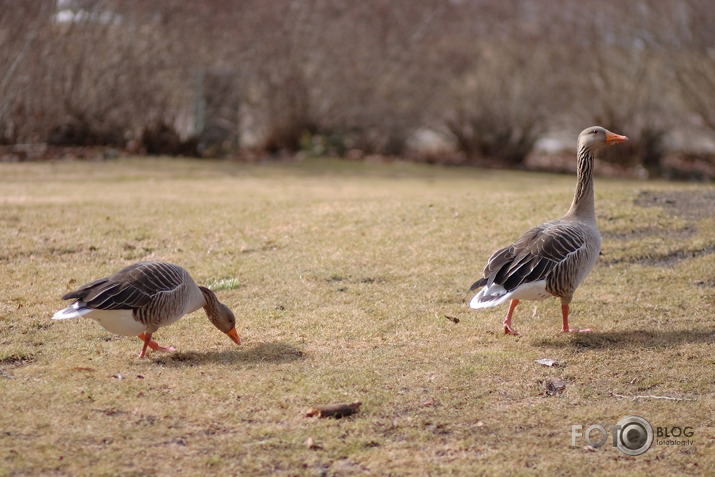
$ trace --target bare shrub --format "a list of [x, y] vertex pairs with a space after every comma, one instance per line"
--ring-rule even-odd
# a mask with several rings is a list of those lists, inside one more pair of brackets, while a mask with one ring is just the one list
[[[22, 115], [32, 119], [14, 131], [16, 141], [41, 140], [59, 144], [107, 144], [123, 146], [134, 132], [155, 119], [170, 117], [176, 82], [167, 72], [171, 59], [171, 36], [165, 35], [160, 23], [161, 18], [141, 8], [141, 2], [118, 3], [106, 1], [77, 2], [76, 9], [57, 11], [55, 2], [38, 13], [37, 33], [9, 88], [13, 93], [13, 118], [0, 114], [0, 122], [20, 124]], [[18, 19], [25, 27], [32, 26], [32, 15]], [[8, 2], [18, 6], [34, 2]], [[65, 2], [71, 7], [76, 6], [71, 2]]]
[[707, 0], [687, 0], [681, 4], [680, 26], [683, 30], [674, 36], [675, 47], [680, 47], [684, 52], [676, 56], [676, 75], [681, 97], [687, 109], [699, 117], [700, 124], [715, 134], [715, 51], [712, 47], [715, 43], [715, 13]]
[[540, 135], [546, 130], [547, 104], [550, 91], [543, 58], [527, 55], [516, 45], [508, 47], [503, 44], [485, 46], [481, 51], [475, 52], [473, 65], [450, 83], [444, 121], [448, 134], [452, 136], [460, 149], [469, 156], [495, 158], [511, 166], [521, 164], [532, 150]]
[[270, 82], [266, 84], [265, 105], [265, 134], [262, 148], [270, 152], [278, 152], [283, 150], [296, 151], [300, 149], [301, 137], [315, 128], [311, 117], [309, 93], [305, 80], [300, 72], [296, 72]]
[[[249, 1], [242, 17], [237, 19], [245, 29], [243, 36], [239, 37], [234, 58], [237, 70], [246, 72], [241, 78], [242, 102], [244, 123], [251, 122], [253, 135], [259, 138], [258, 147], [272, 153], [284, 150], [295, 151], [300, 148], [301, 138], [306, 130], [311, 129], [312, 119], [309, 85], [306, 70], [308, 60], [313, 54], [307, 39], [311, 37], [307, 31], [316, 2], [269, 2]], [[319, 35], [317, 28], [314, 34]]]
[[[628, 131], [629, 142], [621, 148], [614, 148], [603, 153], [602, 159], [609, 162], [630, 165], [640, 164], [654, 174], [658, 174], [661, 160], [665, 152], [664, 145], [665, 133], [670, 126], [669, 106], [663, 101], [665, 88], [669, 75], [666, 70], [661, 69], [651, 54], [629, 50], [610, 49], [597, 59], [590, 76], [592, 83], [582, 91], [590, 91], [597, 100], [591, 102], [590, 122], [595, 122], [615, 131]], [[643, 81], [649, 82], [648, 87], [643, 87]], [[660, 95], [661, 101], [655, 100]]]
[[197, 146], [195, 153], [205, 157], [217, 157], [229, 154], [235, 154], [239, 149], [240, 95], [236, 72], [232, 69], [224, 70], [200, 70], [197, 75], [196, 96], [195, 100], [197, 104], [193, 135]]
[[0, 57], [0, 63], [3, 67], [0, 71], [0, 143], [11, 143], [35, 141], [38, 139], [34, 133], [34, 126], [41, 116], [24, 99], [38, 94], [33, 67], [40, 59], [36, 52], [45, 39], [54, 7], [54, 1], [50, 0], [26, 1], [0, 0]]
[[[571, 119], [585, 125], [596, 123], [612, 130], [628, 134], [629, 142], [622, 147], [604, 151], [603, 160], [628, 166], [640, 165], [655, 175], [660, 173], [661, 163], [666, 151], [665, 146], [666, 132], [672, 129], [678, 109], [673, 93], [674, 75], [670, 51], [665, 43], [672, 34], [672, 18], [677, 7], [674, 2], [620, 2], [613, 0], [605, 0], [597, 5], [564, 2], [559, 12], [565, 27], [559, 30], [559, 40], [577, 39], [576, 45], [566, 51], [574, 70], [567, 76], [569, 95], [576, 107], [568, 111]], [[614, 21], [613, 13], [617, 9], [620, 21]], [[589, 18], [588, 22], [577, 23], [582, 18]]]
[[194, 137], [184, 140], [174, 127], [161, 121], [155, 121], [145, 125], [142, 129], [139, 144], [140, 152], [149, 155], [195, 156], [199, 155], [198, 150], [198, 139]]
[[441, 9], [426, 1], [400, 3], [398, 9], [393, 2], [379, 0], [370, 2], [335, 1], [331, 2], [258, 2], [249, 15], [252, 22], [262, 25], [242, 60], [250, 73], [245, 85], [245, 113], [258, 127], [264, 148], [273, 151], [281, 149], [294, 150], [304, 144], [306, 137], [330, 138], [331, 150], [342, 152], [355, 147], [370, 152], [394, 154], [401, 152], [409, 135], [420, 123], [424, 97], [428, 92], [420, 78], [426, 67], [421, 55]]

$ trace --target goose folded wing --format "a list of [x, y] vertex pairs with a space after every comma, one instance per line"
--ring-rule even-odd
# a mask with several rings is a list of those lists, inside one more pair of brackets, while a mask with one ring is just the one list
[[184, 284], [187, 279], [186, 272], [181, 268], [173, 264], [158, 262], [145, 262], [128, 267], [112, 277], [115, 281], [129, 284], [141, 293], [151, 296], [163, 292], [171, 292]]
[[66, 294], [63, 299], [75, 298], [84, 301], [90, 308], [107, 310], [124, 309], [135, 309], [148, 305], [158, 293], [171, 292], [184, 284], [183, 269], [170, 264], [158, 263], [137, 263], [118, 272], [112, 276], [96, 280], [85, 285], [76, 291]]
[[495, 283], [502, 286], [508, 291], [513, 290], [523, 283], [533, 282], [545, 279], [558, 265], [566, 260], [585, 246], [585, 236], [579, 228], [562, 222], [558, 224], [548, 223], [532, 228], [513, 244], [494, 253], [485, 268], [482, 278], [473, 284], [470, 290], [474, 291], [481, 286], [490, 286]]
[[151, 296], [130, 283], [112, 282], [103, 279], [103, 281], [99, 281], [88, 284], [76, 291], [66, 294], [62, 299], [76, 298], [86, 303], [89, 308], [106, 310], [131, 309], [139, 308], [148, 304], [151, 300]]

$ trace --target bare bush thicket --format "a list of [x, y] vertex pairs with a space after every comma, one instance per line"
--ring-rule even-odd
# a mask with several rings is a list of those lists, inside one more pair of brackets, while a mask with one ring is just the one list
[[[604, 159], [613, 162], [628, 162], [640, 164], [652, 172], [657, 173], [664, 150], [664, 134], [673, 126], [671, 113], [676, 107], [672, 93], [674, 76], [662, 44], [653, 41], [656, 30], [663, 31], [661, 23], [667, 18], [664, 10], [657, 11], [645, 2], [618, 2], [607, 0], [604, 4], [584, 6], [569, 5], [564, 14], [576, 17], [586, 12], [591, 21], [578, 31], [578, 37], [584, 47], [584, 53], [575, 58], [575, 63], [580, 71], [585, 73], [582, 78], [572, 75], [574, 96], [575, 101], [583, 105], [584, 118], [617, 131], [627, 131], [630, 141], [624, 147], [604, 152]], [[616, 11], [621, 21], [612, 21]]]
[[[71, 19], [59, 17], [55, 2], [46, 2], [44, 9], [27, 14], [25, 6], [35, 2], [9, 2], [2, 18], [22, 23], [35, 20], [39, 25], [37, 36], [27, 39], [32, 46], [25, 52], [2, 48], [5, 53], [23, 60], [7, 88], [12, 94], [5, 96], [15, 104], [0, 112], [0, 127], [13, 133], [15, 142], [39, 141], [62, 145], [104, 145], [125, 146], [133, 138], [139, 138], [156, 123], [172, 124], [186, 101], [180, 97], [184, 80], [182, 74], [178, 74], [170, 52], [173, 39], [150, 22], [136, 21], [107, 9], [106, 2], [95, 1], [82, 4], [88, 9], [75, 10]], [[126, 9], [141, 14], [141, 2], [136, 2], [136, 9]]]
[[424, 129], [441, 132], [467, 156], [488, 156], [512, 165], [521, 163], [548, 130], [569, 129], [569, 135], [595, 122], [627, 134], [633, 139], [628, 154], [634, 161], [657, 173], [671, 130], [698, 124], [715, 132], [715, 66], [712, 10], [706, 0], [604, 1], [594, 4], [567, 1], [479, 0], [456, 2], [373, 0], [358, 3], [347, 0], [225, 0], [154, 2], [135, 0], [0, 0], [0, 61], [7, 67], [0, 72], [0, 141], [10, 144], [28, 142], [119, 145], [137, 152], [223, 154], [249, 147], [271, 151], [307, 149], [313, 152], [343, 154], [355, 148], [367, 153], [402, 154], [411, 136]]
[[263, 128], [264, 148], [297, 148], [313, 135], [325, 139], [322, 143], [340, 154], [353, 147], [370, 152], [400, 153], [411, 132], [419, 126], [430, 89], [427, 84], [429, 69], [423, 67], [430, 61], [424, 54], [429, 36], [433, 34], [443, 8], [428, 1], [394, 2], [385, 0], [369, 2], [280, 2], [258, 3], [250, 21], [264, 26], [248, 49], [250, 53], [245, 68], [251, 71], [246, 83], [250, 88], [248, 101], [249, 113]]
[[35, 78], [29, 67], [33, 61], [38, 61], [36, 53], [45, 41], [50, 16], [53, 12], [54, 4], [51, 0], [32, 2], [18, 2], [11, 0], [0, 0], [0, 62], [3, 66], [0, 70], [0, 143], [12, 143], [46, 139], [38, 131], [38, 122], [32, 110], [31, 97], [37, 94]]
[[[541, 34], [540, 29], [532, 30], [522, 28], [528, 21], [511, 21], [519, 1], [493, 3], [491, 9], [484, 10], [482, 5], [471, 5], [471, 12], [455, 11], [453, 21], [455, 36], [442, 46], [443, 65], [441, 69], [448, 72], [441, 93], [443, 98], [435, 112], [438, 122], [435, 128], [444, 129], [466, 155], [495, 158], [509, 165], [516, 165], [523, 162], [547, 127], [548, 105], [557, 103], [554, 98], [558, 81], [552, 74], [551, 64], [556, 61], [555, 50], [548, 48], [523, 48]], [[485, 24], [480, 16], [486, 13], [496, 21]], [[520, 15], [526, 15], [527, 11], [521, 10]]]
[[689, 0], [683, 6], [683, 12], [677, 22], [679, 27], [671, 40], [674, 49], [678, 48], [682, 54], [674, 54], [675, 71], [687, 108], [699, 117], [705, 127], [715, 133], [715, 27], [715, 12], [710, 1], [704, 0]]

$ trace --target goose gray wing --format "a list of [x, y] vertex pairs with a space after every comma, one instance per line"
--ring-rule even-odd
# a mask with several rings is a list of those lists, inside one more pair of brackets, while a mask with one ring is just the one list
[[558, 220], [542, 224], [529, 230], [511, 245], [495, 252], [488, 261], [481, 278], [470, 287], [470, 292], [484, 286], [501, 285], [508, 293], [523, 284], [546, 279], [549, 291], [560, 297], [559, 289], [569, 287], [551, 279], [550, 275], [563, 269], [569, 269], [569, 263], [585, 252], [586, 242], [586, 234], [578, 224]]
[[84, 285], [77, 290], [66, 294], [61, 299], [77, 299], [85, 302], [88, 307], [95, 309], [109, 310], [142, 308], [150, 304], [157, 294], [174, 291], [185, 283], [187, 272], [182, 268], [173, 264], [158, 262], [140, 262], [129, 266], [110, 276], [93, 281]]

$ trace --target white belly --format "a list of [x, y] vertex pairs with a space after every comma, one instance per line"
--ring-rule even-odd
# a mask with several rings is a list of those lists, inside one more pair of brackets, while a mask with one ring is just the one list
[[91, 318], [100, 324], [105, 329], [112, 333], [127, 336], [137, 336], [146, 331], [146, 325], [134, 319], [133, 314], [131, 310], [96, 310], [96, 309], [85, 315]]
[[539, 280], [539, 281], [522, 284], [510, 293], [510, 299], [527, 300], [534, 300], [536, 301], [545, 299], [554, 296], [547, 291], [546, 290], [546, 280]]

